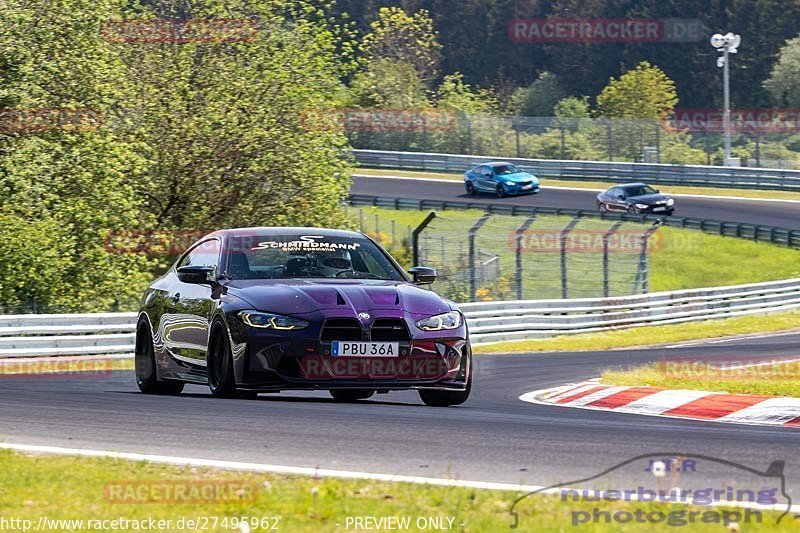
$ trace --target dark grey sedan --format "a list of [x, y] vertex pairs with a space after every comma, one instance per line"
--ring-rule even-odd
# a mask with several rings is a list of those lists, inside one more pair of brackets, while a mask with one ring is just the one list
[[643, 183], [631, 183], [616, 185], [597, 195], [597, 207], [602, 212], [625, 212], [635, 214], [657, 214], [672, 215], [675, 209], [675, 200], [648, 185]]

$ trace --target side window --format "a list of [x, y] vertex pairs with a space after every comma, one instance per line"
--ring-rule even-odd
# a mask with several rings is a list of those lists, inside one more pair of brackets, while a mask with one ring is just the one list
[[220, 242], [217, 238], [202, 242], [197, 245], [183, 257], [177, 266], [179, 268], [185, 266], [211, 266], [216, 268], [218, 265], [220, 249]]
[[611, 198], [616, 199], [621, 195], [622, 191], [620, 188], [612, 188], [610, 192], [610, 194]]

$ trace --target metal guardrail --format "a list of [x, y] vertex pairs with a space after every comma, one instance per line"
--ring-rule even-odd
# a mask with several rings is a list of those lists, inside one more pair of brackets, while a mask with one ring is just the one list
[[[473, 343], [478, 345], [495, 342], [545, 338], [560, 335], [584, 333], [649, 325], [670, 324], [791, 310], [800, 308], [800, 278], [780, 281], [722, 287], [673, 291], [623, 297], [562, 300], [497, 301], [461, 304], [461, 308], [466, 315]], [[133, 353], [136, 313], [110, 313], [106, 314], [58, 315], [0, 315], [0, 359], [43, 356], [106, 355], [113, 357], [128, 357]]]
[[666, 226], [698, 230], [706, 233], [740, 238], [760, 242], [766, 242], [800, 249], [800, 230], [744, 223], [695, 218], [671, 216], [667, 217], [648, 214], [604, 213], [597, 211], [547, 207], [494, 204], [475, 202], [428, 200], [407, 199], [366, 195], [349, 195], [347, 201], [354, 206], [371, 206], [392, 209], [430, 210], [459, 209], [474, 209], [502, 215], [525, 216], [536, 214], [546, 214], [579, 217], [623, 220], [631, 222], [655, 222], [660, 220]]
[[478, 164], [499, 160], [511, 162], [540, 177], [568, 180], [588, 180], [608, 182], [645, 181], [654, 184], [773, 190], [800, 191], [800, 171], [779, 169], [636, 163], [593, 161], [532, 159], [447, 154], [367, 150], [352, 150], [352, 154], [363, 167], [452, 172], [462, 173]]
[[800, 279], [713, 288], [684, 290], [614, 298], [491, 302], [462, 304], [461, 308], [467, 317], [472, 339], [475, 344], [551, 337], [557, 335], [585, 333], [650, 325], [662, 325], [791, 310], [800, 308]]
[[0, 358], [9, 358], [55, 356], [112, 355], [118, 357], [130, 356], [134, 352], [136, 313], [88, 313], [86, 314], [44, 314], [0, 315]]

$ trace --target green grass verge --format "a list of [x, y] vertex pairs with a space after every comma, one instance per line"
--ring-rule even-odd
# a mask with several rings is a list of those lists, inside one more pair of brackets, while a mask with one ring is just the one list
[[681, 324], [641, 327], [603, 332], [554, 337], [546, 339], [499, 343], [474, 347], [476, 354], [529, 352], [579, 351], [595, 351], [657, 345], [753, 333], [775, 332], [796, 329], [800, 318], [800, 311], [759, 315]]
[[[670, 194], [703, 195], [726, 197], [736, 197], [761, 199], [800, 200], [800, 192], [772, 190], [734, 189], [722, 188], [662, 185], [657, 187], [663, 192]], [[378, 176], [385, 175], [416, 178], [434, 178], [458, 181], [463, 180], [463, 175], [459, 173], [430, 172], [384, 169], [357, 168], [355, 174]], [[578, 188], [592, 190], [604, 190], [610, 187], [610, 182], [574, 180], [564, 180], [552, 179], [544, 177], [541, 181], [542, 186]]]
[[[735, 362], [714, 361], [713, 366], [701, 361], [680, 360], [676, 358], [629, 369], [610, 369], [603, 372], [601, 379], [604, 384], [630, 386], [649, 386], [670, 389], [684, 389], [772, 396], [800, 397], [800, 383], [798, 371], [800, 367], [797, 363], [776, 363], [771, 365], [727, 368]], [[755, 363], [758, 361], [746, 361], [741, 364]]]
[[[263, 518], [276, 517], [279, 531], [353, 531], [355, 527], [345, 528], [347, 517], [409, 516], [413, 522], [419, 517], [448, 517], [454, 519], [452, 531], [485, 532], [508, 530], [510, 522], [509, 508], [519, 493], [409, 484], [245, 473], [201, 468], [175, 467], [118, 460], [18, 454], [0, 450], [0, 518], [31, 520], [35, 526], [40, 518], [59, 519], [108, 520], [123, 517], [129, 520], [156, 519], [173, 520], [206, 518], [206, 531], [245, 531], [231, 526], [233, 517]], [[563, 531], [572, 527], [572, 512], [596, 509], [604, 511], [660, 511], [666, 513], [688, 510], [685, 506], [663, 504], [564, 502], [553, 496], [528, 497], [518, 508], [520, 515], [520, 531]], [[185, 487], [201, 488], [225, 483], [231, 488], [243, 487], [244, 500], [229, 497], [236, 491], [229, 491], [222, 502], [166, 501], [162, 498], [138, 499], [143, 493], [134, 487], [159, 487], [163, 489]], [[657, 531], [675, 531], [675, 526], [632, 524], [599, 524], [585, 526], [596, 532], [641, 531], [643, 527]], [[764, 513], [759, 530], [778, 530], [775, 513]], [[691, 524], [691, 531], [719, 531], [724, 527], [720, 524]], [[199, 531], [198, 526], [177, 528], [173, 522], [173, 531]], [[63, 525], [48, 528], [52, 531], [80, 530]], [[250, 527], [248, 531], [268, 531], [266, 527]], [[694, 507], [699, 512], [710, 512], [710, 507]], [[784, 528], [792, 527], [790, 518], [783, 521]], [[276, 525], [274, 520], [265, 520], [265, 525]]]

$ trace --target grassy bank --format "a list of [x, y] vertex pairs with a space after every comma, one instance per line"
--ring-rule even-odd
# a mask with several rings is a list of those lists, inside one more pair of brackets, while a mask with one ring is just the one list
[[[508, 510], [520, 493], [396, 483], [316, 478], [223, 471], [201, 468], [174, 467], [117, 460], [25, 455], [0, 450], [0, 516], [9, 519], [30, 520], [35, 527], [41, 516], [52, 520], [108, 520], [123, 517], [129, 520], [174, 520], [172, 526], [158, 529], [177, 531], [269, 531], [273, 526], [282, 531], [341, 531], [364, 530], [353, 526], [353, 517], [408, 517], [413, 525], [418, 518], [433, 517], [452, 519], [452, 525], [444, 530], [467, 532], [484, 532], [508, 530], [511, 518]], [[576, 512], [609, 511], [636, 511], [674, 513], [690, 509], [679, 505], [611, 502], [563, 502], [556, 496], [528, 497], [518, 508], [521, 531], [561, 531], [571, 528]], [[655, 530], [674, 531], [675, 527], [664, 524], [598, 523], [586, 526], [598, 532]], [[778, 530], [775, 513], [764, 513], [760, 530]], [[721, 531], [723, 524], [691, 524], [692, 531]], [[198, 495], [209, 486], [227, 488], [209, 500]], [[206, 527], [176, 527], [176, 520], [203, 520]], [[50, 523], [49, 531], [88, 530], [75, 526]], [[231, 526], [242, 517], [258, 520], [247, 528]], [[182, 488], [182, 497], [167, 497]], [[693, 507], [700, 512], [710, 512], [710, 507]], [[785, 518], [784, 525], [791, 528], [791, 520]], [[102, 530], [123, 529], [109, 526]]]
[[757, 315], [682, 324], [650, 326], [603, 332], [556, 337], [538, 340], [499, 343], [475, 347], [476, 354], [566, 351], [596, 351], [647, 346], [754, 333], [774, 332], [796, 329], [800, 320], [800, 311], [765, 315]]
[[[800, 397], [800, 364], [795, 362], [765, 364], [761, 361], [726, 362], [717, 360], [709, 363], [687, 359], [671, 359], [630, 369], [604, 371], [601, 379], [604, 384], [629, 386], [649, 386], [670, 389], [684, 389], [772, 396]], [[762, 363], [756, 367], [754, 363]]]

